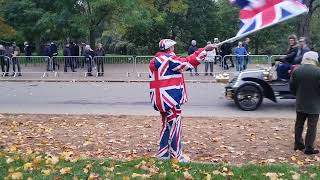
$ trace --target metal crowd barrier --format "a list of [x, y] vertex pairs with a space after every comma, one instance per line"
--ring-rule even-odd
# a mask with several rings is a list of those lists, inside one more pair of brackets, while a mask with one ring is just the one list
[[[222, 72], [221, 65], [222, 59], [223, 61], [222, 57], [223, 56], [217, 55], [211, 58], [206, 58], [203, 62], [202, 60], [202, 64], [197, 67], [197, 73], [200, 75], [210, 75], [214, 76]], [[189, 71], [187, 72], [184, 73], [186, 74], [190, 74], [191, 76], [191, 72]], [[195, 74], [195, 72], [193, 69], [192, 73]]]
[[[223, 57], [223, 60], [221, 66], [225, 72], [231, 71], [232, 72], [248, 69], [253, 69], [258, 68], [262, 66], [268, 66], [271, 64], [270, 57], [267, 55], [227, 55]], [[242, 63], [243, 67], [240, 67], [240, 62], [243, 61]]]
[[[118, 74], [131, 73], [135, 72], [135, 60], [134, 56], [95, 56], [94, 59], [95, 64], [100, 66], [104, 67], [105, 72], [113, 73], [114, 74]], [[98, 68], [99, 66], [95, 67]]]
[[141, 79], [148, 79], [149, 77], [149, 65], [150, 59], [151, 61], [154, 56], [136, 56], [135, 59], [135, 69], [134, 67], [136, 74], [137, 72], [137, 77]]
[[280, 58], [285, 56], [287, 55], [271, 55], [270, 58], [270, 63], [274, 63], [275, 61], [275, 59]]
[[[92, 76], [97, 79], [104, 70], [104, 77], [108, 77], [110, 79], [127, 79], [129, 78], [148, 79], [149, 63], [153, 56], [96, 56], [88, 62], [84, 56], [55, 56], [51, 58], [46, 56], [21, 56], [15, 57], [15, 59], [4, 56], [0, 62], [3, 64], [4, 68], [1, 72], [6, 72], [8, 66], [9, 72], [1, 74], [1, 79], [6, 79], [19, 78], [19, 76], [21, 71], [23, 77], [27, 76], [31, 79], [41, 79], [52, 78], [57, 79], [61, 78], [78, 79], [89, 77], [88, 69], [89, 63], [92, 68]], [[219, 55], [211, 59], [206, 59], [202, 64], [198, 66], [198, 75], [201, 76], [208, 75], [207, 79], [213, 78], [218, 74], [225, 72], [232, 73], [236, 72], [237, 64], [236, 55], [228, 55], [223, 57]], [[264, 55], [250, 55], [248, 56], [240, 56], [248, 59], [247, 69], [252, 69], [259, 68], [259, 66], [269, 66], [274, 59], [279, 57], [283, 57], [285, 55], [274, 55], [270, 56]], [[191, 76], [190, 71], [185, 72], [187, 79], [198, 80], [198, 76]], [[235, 67], [231, 68], [231, 60], [232, 60]], [[71, 70], [71, 65], [75, 68], [73, 73]], [[13, 72], [13, 65], [15, 65], [15, 72]], [[225, 70], [227, 64], [230, 68]], [[18, 65], [20, 65], [20, 72], [18, 70]], [[195, 75], [194, 70], [192, 74]]]

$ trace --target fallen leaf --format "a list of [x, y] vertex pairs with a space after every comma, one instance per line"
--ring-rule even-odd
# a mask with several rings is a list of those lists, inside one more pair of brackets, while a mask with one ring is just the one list
[[7, 157], [6, 163], [9, 164], [15, 161], [14, 160], [14, 159], [10, 157], [8, 159]]
[[20, 172], [16, 172], [11, 175], [12, 180], [19, 180], [23, 179], [23, 174]]
[[270, 163], [275, 163], [277, 161], [274, 159], [268, 159], [267, 162]]
[[291, 159], [293, 161], [297, 161], [297, 158], [294, 156], [292, 156]]
[[191, 174], [187, 171], [186, 171], [183, 173], [184, 175], [185, 180], [193, 180], [194, 179]]
[[23, 167], [25, 171], [26, 171], [30, 169], [32, 169], [32, 163], [25, 163]]
[[51, 174], [51, 170], [49, 169], [45, 170], [42, 170], [41, 173], [43, 173], [44, 176], [49, 176]]
[[309, 175], [310, 177], [310, 178], [314, 179], [317, 175], [318, 174], [314, 173]]
[[142, 174], [133, 173], [131, 177], [133, 178], [137, 178], [138, 177], [142, 179], [146, 179], [152, 177], [150, 175]]
[[71, 167], [66, 167], [61, 169], [60, 168], [60, 173], [61, 175], [68, 174], [71, 172]]
[[52, 156], [46, 160], [46, 164], [50, 164], [55, 165], [59, 162], [59, 158], [56, 156]]
[[289, 172], [293, 173], [292, 178], [292, 180], [300, 180], [300, 174], [296, 172], [291, 171]]
[[270, 180], [280, 180], [280, 177], [284, 175], [285, 174], [279, 173], [281, 174], [275, 173], [267, 172], [269, 173], [264, 174], [267, 178], [268, 176]]
[[204, 174], [207, 175], [203, 178], [206, 180], [211, 180], [212, 178], [211, 174], [207, 173]]

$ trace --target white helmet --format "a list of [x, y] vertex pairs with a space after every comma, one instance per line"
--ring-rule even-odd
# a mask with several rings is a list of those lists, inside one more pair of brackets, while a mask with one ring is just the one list
[[168, 49], [176, 44], [176, 42], [170, 39], [163, 39], [159, 42], [159, 46], [160, 50], [164, 50]]

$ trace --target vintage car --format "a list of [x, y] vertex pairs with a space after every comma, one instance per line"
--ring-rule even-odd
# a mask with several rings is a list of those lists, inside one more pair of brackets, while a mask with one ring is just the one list
[[291, 94], [289, 86], [289, 81], [283, 81], [273, 80], [273, 75], [276, 71], [271, 68], [266, 68], [268, 69], [248, 70], [235, 74], [233, 78], [229, 81], [225, 87], [225, 96], [229, 99], [233, 100], [238, 107], [243, 110], [248, 111], [252, 111], [257, 109], [261, 104], [264, 98], [269, 99], [274, 102], [277, 102], [277, 99], [295, 99], [295, 96]]

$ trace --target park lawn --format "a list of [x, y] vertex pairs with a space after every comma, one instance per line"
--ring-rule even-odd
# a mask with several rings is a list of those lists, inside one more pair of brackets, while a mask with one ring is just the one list
[[57, 156], [30, 152], [22, 154], [14, 151], [0, 151], [0, 179], [63, 179], [126, 179], [142, 179], [146, 178], [157, 179], [276, 179], [320, 179], [320, 165], [305, 166], [301, 166], [285, 164], [271, 165], [260, 165], [250, 164], [238, 166], [232, 166], [220, 164], [183, 163], [179, 163], [175, 160], [167, 161], [160, 161], [150, 158], [145, 158], [128, 161], [119, 161], [104, 159], [90, 159], [82, 157], [76, 157], [70, 152], [64, 152]]

